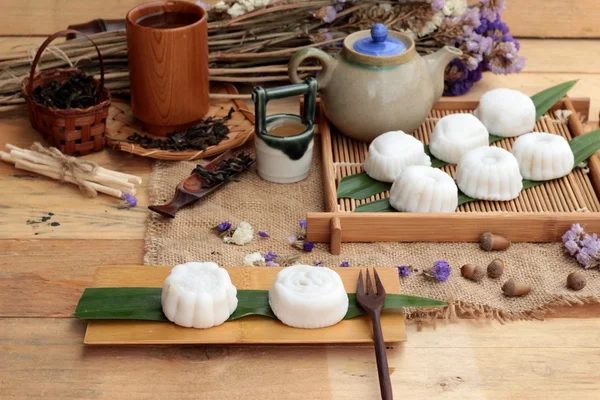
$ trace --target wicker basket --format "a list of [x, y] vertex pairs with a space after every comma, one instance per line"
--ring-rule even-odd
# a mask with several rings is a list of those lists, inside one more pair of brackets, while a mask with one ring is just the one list
[[[66, 154], [76, 156], [104, 149], [105, 145], [106, 117], [108, 117], [110, 104], [110, 96], [108, 91], [104, 86], [104, 67], [102, 55], [95, 43], [88, 37], [75, 30], [64, 30], [51, 35], [40, 47], [33, 61], [30, 76], [24, 79], [21, 86], [22, 93], [27, 102], [30, 121], [33, 128], [40, 132], [46, 141]], [[55, 38], [71, 33], [84, 36], [90, 40], [98, 52], [101, 78], [93, 81], [100, 87], [100, 100], [97, 105], [87, 108], [60, 109], [43, 105], [33, 100], [33, 91], [39, 86], [53, 80], [59, 82], [66, 80], [71, 73], [85, 74], [77, 68], [61, 69], [52, 69], [35, 74], [38, 63], [45, 49]]]

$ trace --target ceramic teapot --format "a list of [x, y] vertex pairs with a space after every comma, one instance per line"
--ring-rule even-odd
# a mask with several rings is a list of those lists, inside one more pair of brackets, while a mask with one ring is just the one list
[[416, 130], [423, 122], [433, 106], [439, 99], [443, 93], [445, 68], [450, 61], [463, 54], [458, 48], [446, 46], [435, 53], [421, 57], [416, 51], [414, 40], [408, 36], [397, 32], [389, 32], [384, 24], [375, 24], [370, 31], [366, 30], [353, 33], [345, 38], [340, 57], [334, 58], [321, 50], [313, 48], [304, 49], [294, 54], [288, 65], [289, 78], [296, 84], [302, 81], [297, 72], [299, 66], [305, 59], [314, 58], [320, 61], [322, 69], [317, 79], [326, 115], [331, 122], [345, 135], [358, 140], [368, 142], [387, 131], [400, 130], [410, 133]]

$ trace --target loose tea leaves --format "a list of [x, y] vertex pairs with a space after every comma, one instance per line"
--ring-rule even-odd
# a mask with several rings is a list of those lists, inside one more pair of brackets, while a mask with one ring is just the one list
[[250, 155], [242, 152], [236, 156], [221, 161], [215, 169], [210, 171], [205, 169], [202, 165], [198, 165], [191, 173], [198, 173], [205, 181], [202, 185], [203, 188], [209, 188], [221, 183], [232, 180], [236, 175], [245, 170], [255, 161]]
[[61, 109], [80, 108], [87, 108], [98, 104], [100, 93], [93, 77], [86, 74], [74, 73], [69, 75], [67, 79], [62, 82], [54, 81], [50, 81], [35, 88], [33, 94], [33, 101], [49, 107], [53, 107]]
[[166, 151], [200, 150], [204, 151], [210, 146], [216, 146], [227, 137], [230, 131], [228, 126], [224, 124], [230, 120], [235, 108], [231, 108], [226, 116], [222, 118], [209, 118], [183, 132], [174, 132], [166, 135], [165, 139], [155, 138], [135, 133], [127, 138], [128, 142], [138, 144], [143, 148], [152, 149], [158, 149]]

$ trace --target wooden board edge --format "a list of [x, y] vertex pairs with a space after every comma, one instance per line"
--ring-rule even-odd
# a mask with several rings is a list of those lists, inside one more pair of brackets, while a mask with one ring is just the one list
[[530, 242], [535, 243], [560, 242], [563, 234], [575, 223], [579, 223], [589, 231], [600, 231], [600, 213], [357, 213], [345, 212], [331, 213], [322, 212], [318, 213], [309, 213], [307, 219], [307, 240], [325, 243], [330, 240], [330, 220], [334, 217], [339, 218], [342, 228], [342, 242], [478, 242], [481, 234], [487, 231], [502, 235], [514, 242]]

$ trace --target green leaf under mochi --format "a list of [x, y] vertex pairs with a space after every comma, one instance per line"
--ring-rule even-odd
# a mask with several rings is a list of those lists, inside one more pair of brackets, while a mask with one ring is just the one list
[[573, 80], [565, 82], [544, 90], [532, 96], [531, 97], [536, 109], [536, 121], [538, 120], [569, 92], [568, 91], [577, 83], [577, 80]]
[[[161, 297], [162, 288], [87, 288], [82, 295], [77, 306], [74, 316], [86, 320], [128, 320], [169, 321], [162, 312]], [[229, 317], [228, 322], [248, 316], [255, 315], [276, 319], [269, 305], [267, 290], [237, 290], [238, 305], [233, 314]], [[448, 303], [438, 300], [426, 298], [393, 294], [387, 294], [384, 309], [396, 309], [404, 307], [429, 307], [444, 306]], [[349, 307], [345, 319], [349, 319], [364, 314], [364, 310], [359, 306], [354, 293], [348, 293], [349, 301]]]
[[357, 174], [344, 177], [340, 182], [337, 189], [337, 198], [350, 198], [358, 200], [361, 200], [386, 191], [390, 190], [391, 186], [391, 183], [383, 182], [373, 179], [364, 172]]

